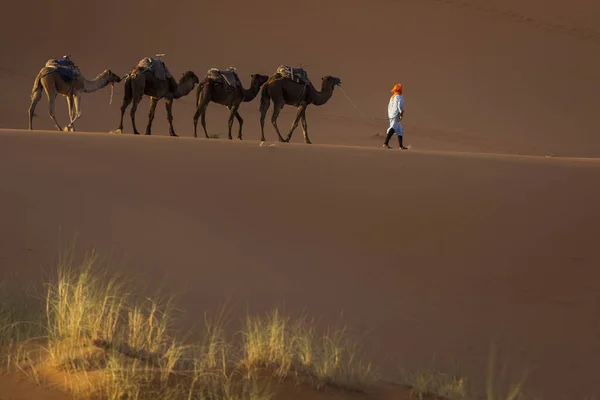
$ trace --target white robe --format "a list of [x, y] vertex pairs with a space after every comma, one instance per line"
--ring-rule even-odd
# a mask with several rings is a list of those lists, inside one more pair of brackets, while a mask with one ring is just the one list
[[396, 135], [403, 136], [403, 130], [402, 126], [400, 122], [401, 116], [404, 111], [404, 97], [401, 95], [395, 95], [390, 98], [388, 106], [388, 116], [390, 124], [387, 131], [389, 134], [390, 128], [394, 129]]

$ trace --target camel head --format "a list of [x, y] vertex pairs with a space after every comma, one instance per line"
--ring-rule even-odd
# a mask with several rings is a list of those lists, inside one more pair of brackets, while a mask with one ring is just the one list
[[180, 79], [180, 83], [186, 80], [191, 79], [192, 82], [195, 86], [195, 84], [199, 84], [199, 79], [193, 71], [187, 71], [182, 74], [182, 78]]
[[121, 78], [110, 70], [109, 68], [102, 73], [102, 77], [103, 76], [107, 77], [109, 83], [119, 83], [121, 80]]
[[251, 78], [254, 82], [254, 80], [258, 83], [258, 87], [260, 87], [269, 80], [269, 76], [258, 74], [253, 74], [252, 73]]
[[326, 76], [322, 78], [322, 81], [323, 87], [328, 86], [326, 87], [331, 87], [332, 89], [336, 86], [341, 85], [341, 81], [339, 78], [332, 76]]

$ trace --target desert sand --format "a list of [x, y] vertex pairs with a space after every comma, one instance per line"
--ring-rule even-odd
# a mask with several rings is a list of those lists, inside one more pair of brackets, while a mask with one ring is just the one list
[[[3, 279], [40, 283], [53, 269], [59, 249], [76, 235], [81, 252], [92, 246], [140, 277], [140, 285], [181, 292], [177, 305], [185, 310], [184, 326], [197, 323], [201, 315], [228, 300], [241, 314], [247, 309], [258, 312], [283, 304], [290, 313], [304, 311], [326, 321], [342, 318], [365, 339], [366, 348], [389, 382], [397, 378], [399, 368], [420, 369], [432, 364], [450, 370], [456, 362], [479, 390], [483, 389], [490, 339], [500, 338], [513, 381], [530, 369], [527, 391], [545, 399], [575, 399], [600, 393], [597, 362], [600, 352], [598, 241], [600, 234], [600, 144], [595, 113], [600, 100], [600, 31], [597, 27], [600, 4], [591, 0], [564, 2], [538, 0], [473, 2], [453, 0], [256, 2], [231, 1], [221, 6], [202, 2], [104, 1], [83, 14], [77, 2], [64, 0], [58, 4], [14, 2], [3, 7], [10, 19], [0, 26], [3, 56], [0, 66], [0, 191], [0, 270]], [[176, 139], [168, 137], [164, 100], [159, 103], [152, 136], [134, 136], [126, 114], [124, 135], [109, 134], [118, 124], [122, 84], [116, 85], [113, 103], [109, 105], [109, 88], [82, 97], [82, 116], [74, 133], [53, 132], [45, 96], [38, 105], [33, 132], [25, 131], [32, 80], [45, 61], [68, 53], [90, 80], [107, 67], [122, 77], [143, 57], [160, 53], [176, 79], [187, 69], [202, 77], [208, 68], [236, 66], [246, 88], [253, 73], [271, 75], [279, 64], [304, 65], [314, 82], [326, 75], [338, 76], [343, 83], [326, 105], [309, 107], [307, 117], [312, 146], [304, 145], [300, 127], [289, 144], [277, 144], [274, 129], [266, 124], [267, 146], [259, 146], [258, 98], [241, 106], [245, 141], [226, 141], [227, 115], [224, 107], [210, 104], [207, 116], [209, 134], [220, 134], [221, 140], [193, 139], [194, 93], [174, 102]], [[389, 90], [398, 81], [404, 82], [406, 152], [381, 150]], [[295, 110], [286, 106], [278, 123], [285, 135]], [[145, 127], [149, 102], [145, 97], [138, 111], [138, 127]], [[57, 116], [63, 126], [67, 121], [65, 99], [58, 97]]]

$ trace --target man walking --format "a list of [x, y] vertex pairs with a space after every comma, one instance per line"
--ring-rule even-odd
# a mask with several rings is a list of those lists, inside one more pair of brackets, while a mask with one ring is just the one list
[[387, 136], [383, 147], [390, 150], [389, 141], [394, 134], [398, 135], [399, 149], [406, 150], [407, 148], [403, 146], [403, 129], [400, 121], [402, 120], [404, 111], [404, 98], [402, 94], [402, 83], [397, 83], [391, 91], [393, 93], [389, 101], [388, 108], [388, 116], [390, 125], [387, 131]]

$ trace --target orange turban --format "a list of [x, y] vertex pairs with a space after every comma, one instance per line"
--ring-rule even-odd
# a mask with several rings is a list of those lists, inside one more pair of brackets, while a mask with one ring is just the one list
[[403, 84], [399, 83], [395, 85], [391, 91], [393, 93], [396, 95], [398, 95], [402, 94], [402, 85]]

